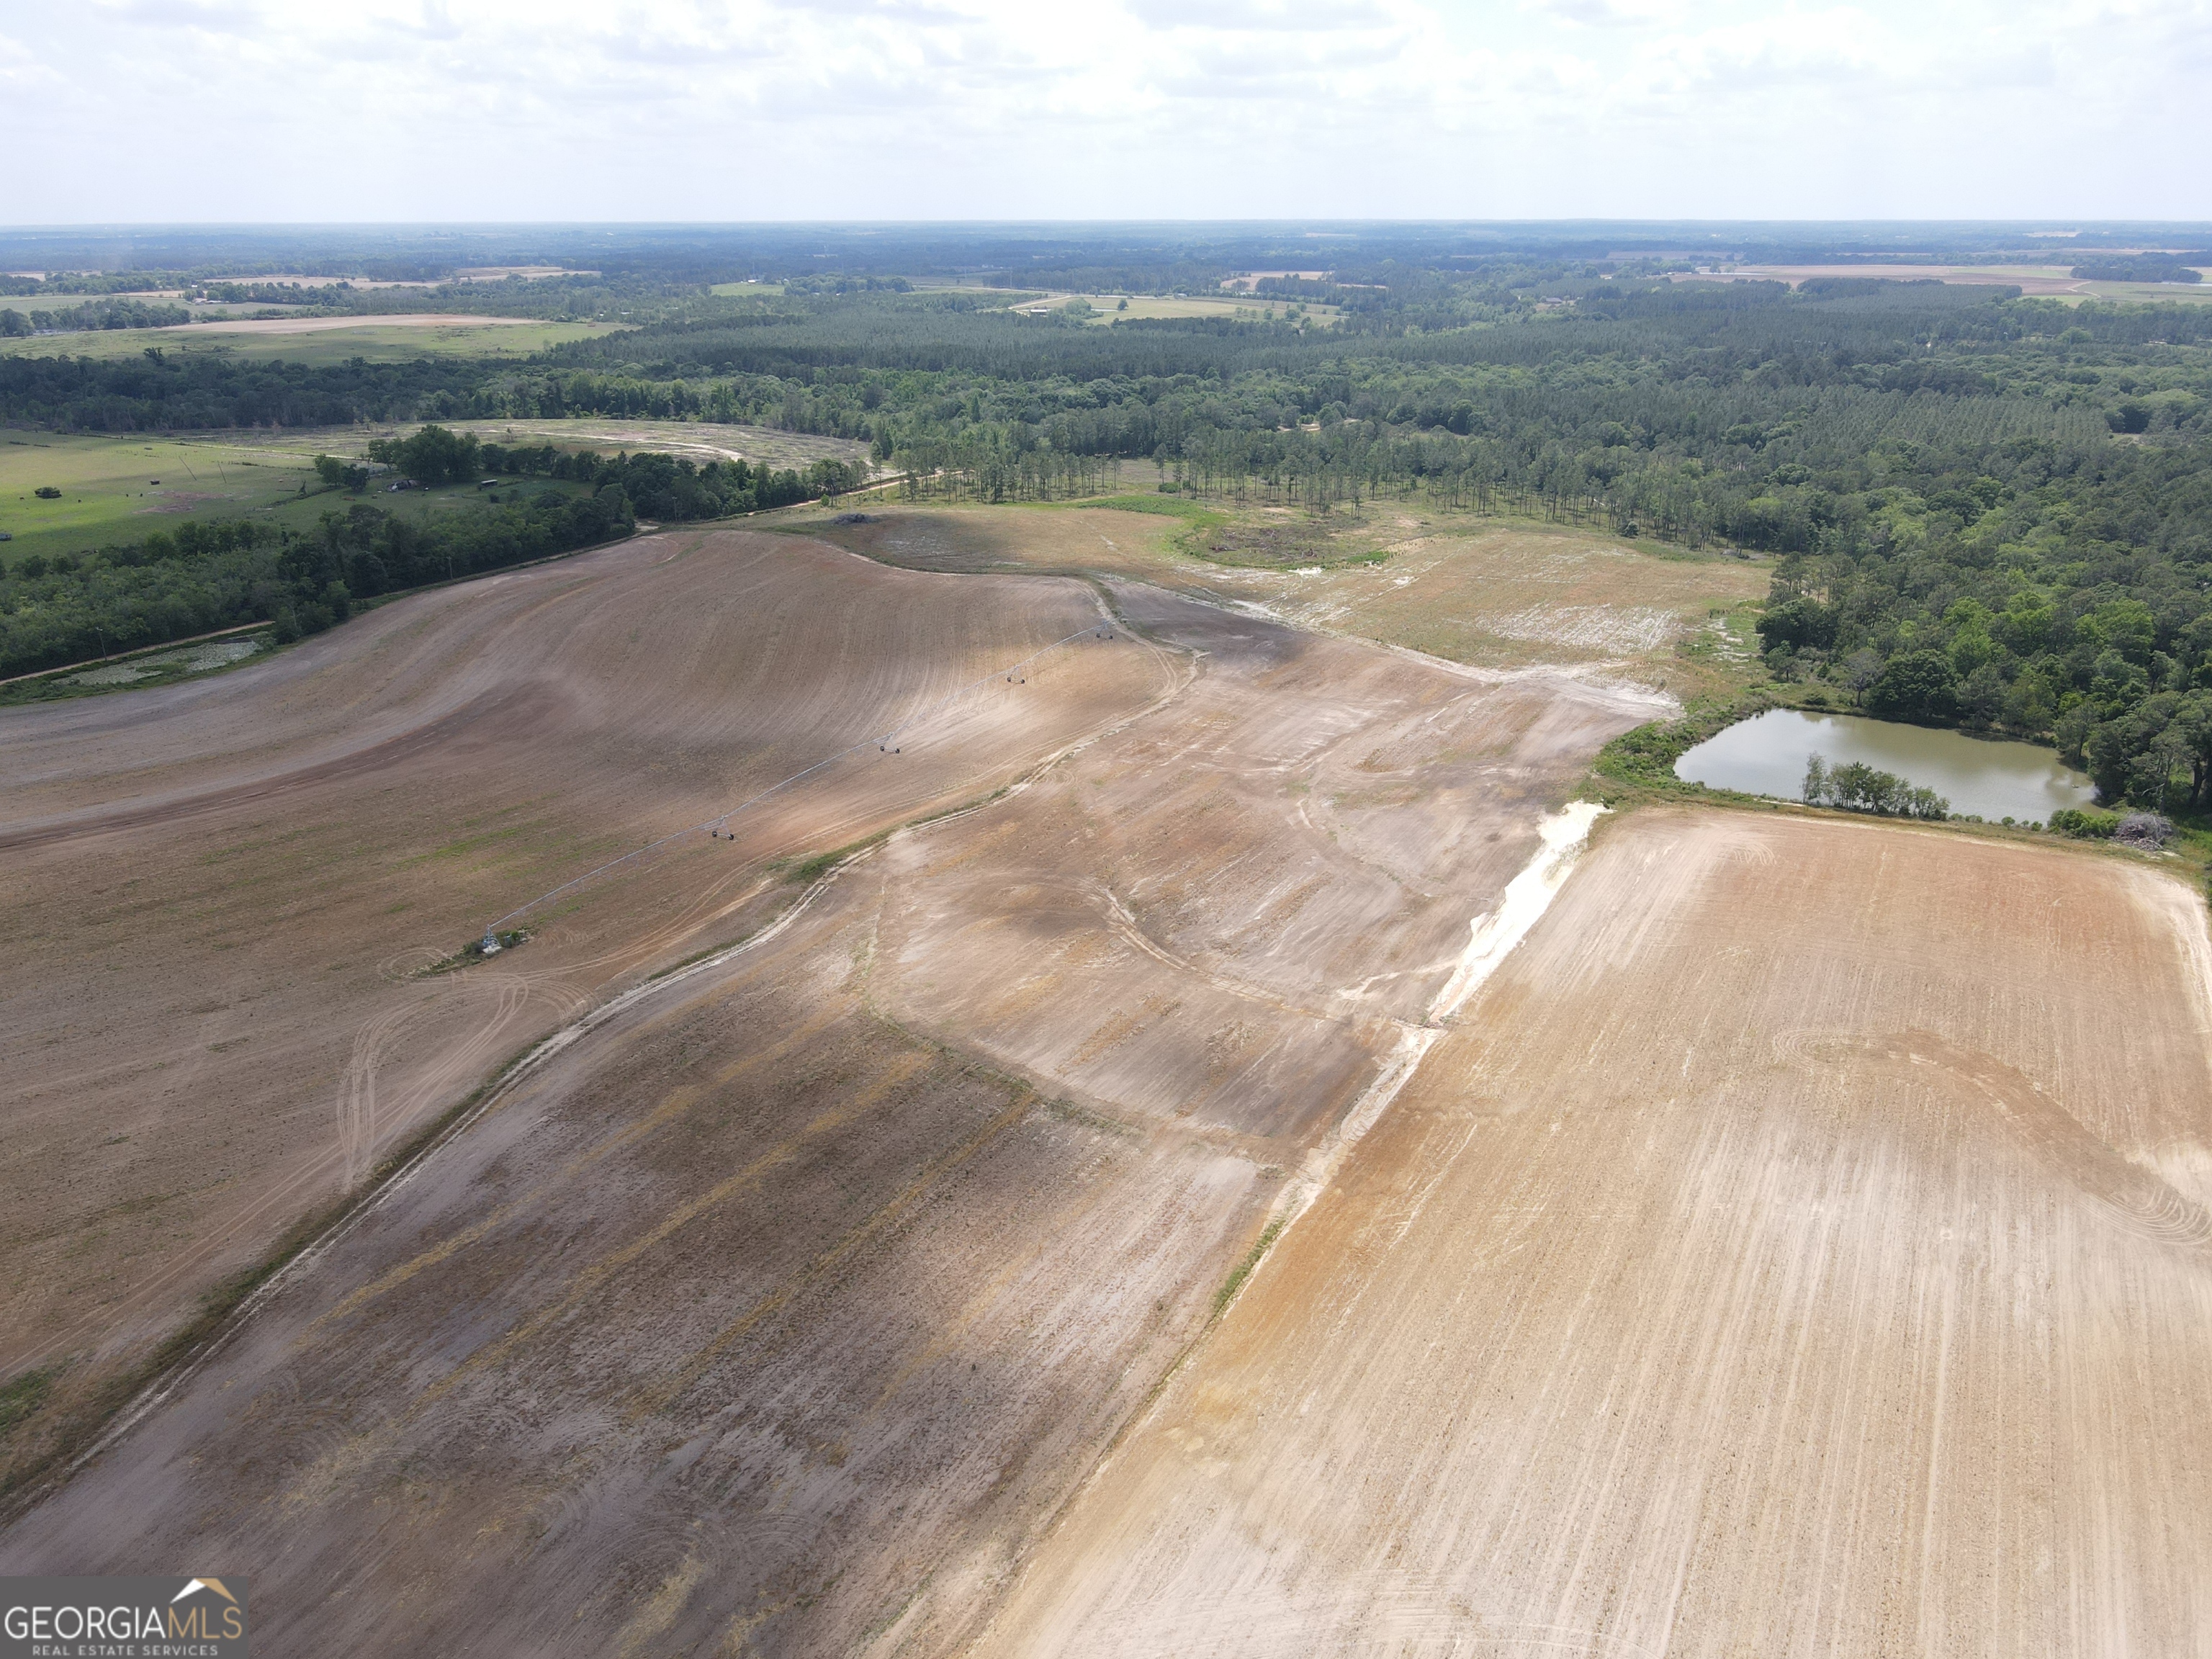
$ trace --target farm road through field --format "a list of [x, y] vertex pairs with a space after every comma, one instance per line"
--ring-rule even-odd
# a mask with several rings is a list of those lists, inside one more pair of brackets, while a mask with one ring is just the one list
[[2158, 872], [2072, 853], [1867, 823], [1650, 809], [1608, 828], [1523, 945], [1504, 965], [1031, 1561], [979, 1654], [1031, 1656], [2118, 1654], [2201, 1652], [2212, 1623], [2212, 1376], [2203, 1363], [2212, 1314], [2212, 955], [2200, 899]]

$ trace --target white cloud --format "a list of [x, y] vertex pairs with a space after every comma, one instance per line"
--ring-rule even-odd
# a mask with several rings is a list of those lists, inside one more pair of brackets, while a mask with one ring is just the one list
[[1124, 0], [1127, 15], [1148, 28], [1165, 31], [1200, 29], [1246, 33], [1261, 31], [1326, 34], [1346, 30], [1389, 26], [1394, 21], [1388, 9], [1368, 0]]
[[1098, 0], [1080, 9], [997, 0], [356, 0], [330, 9], [252, 0], [100, 0], [71, 8], [0, 0], [0, 139], [16, 160], [5, 213], [18, 222], [147, 219], [1278, 216], [2212, 216], [2212, 181], [2196, 161], [2212, 125], [2199, 86], [2212, 58], [2212, 0], [2051, 0], [2046, 3], [1683, 0]]
[[1817, 12], [1796, 11], [1668, 36], [1657, 42], [1642, 63], [1646, 85], [1704, 98], [1798, 92], [1805, 83], [1855, 82], [1870, 88], [1918, 78], [1924, 45], [1899, 39], [1856, 6]]
[[1680, 18], [1686, 9], [1680, 0], [1533, 0], [1535, 8], [1573, 23], [1598, 27], [1644, 27]]

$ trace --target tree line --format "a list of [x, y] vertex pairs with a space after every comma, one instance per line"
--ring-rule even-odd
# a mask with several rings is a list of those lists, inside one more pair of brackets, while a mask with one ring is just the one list
[[[588, 485], [594, 492], [618, 487], [640, 512], [655, 518], [685, 520], [727, 516], [776, 507], [854, 489], [866, 482], [866, 467], [831, 459], [818, 460], [805, 469], [777, 469], [733, 457], [700, 465], [657, 451], [624, 452], [610, 458], [592, 451], [565, 450], [552, 445], [506, 446], [482, 442], [477, 435], [431, 423], [404, 438], [378, 438], [367, 444], [367, 460], [428, 488], [473, 481], [483, 475], [538, 477]], [[319, 455], [313, 463], [325, 480], [359, 489], [370, 480], [368, 471]]]
[[546, 556], [628, 535], [635, 523], [629, 501], [615, 489], [586, 498], [553, 495], [421, 524], [363, 502], [325, 516], [315, 532], [303, 532], [252, 520], [196, 524], [81, 555], [24, 558], [0, 574], [0, 677], [10, 677], [257, 622], [272, 623], [283, 642], [320, 630], [349, 616], [358, 600]]
[[1948, 817], [1950, 802], [1933, 790], [1863, 763], [1846, 762], [1831, 766], [1821, 753], [1810, 755], [1801, 794], [1808, 805], [1826, 805], [1875, 814], [1940, 821]]
[[[568, 483], [422, 521], [362, 500], [325, 514], [306, 532], [250, 520], [195, 523], [81, 555], [27, 556], [0, 572], [0, 678], [252, 623], [270, 622], [286, 641], [343, 621], [363, 600], [588, 547], [632, 534], [641, 513], [664, 522], [695, 520], [806, 499], [858, 483], [858, 470], [831, 461], [802, 471], [723, 461], [700, 465], [659, 453], [601, 454], [478, 445], [473, 437], [432, 428], [395, 464], [453, 482], [483, 472]], [[349, 464], [324, 457], [341, 476]]]
[[0, 337], [23, 337], [38, 334], [173, 326], [191, 321], [190, 309], [178, 304], [125, 298], [93, 300], [74, 307], [33, 309], [27, 312], [0, 307]]

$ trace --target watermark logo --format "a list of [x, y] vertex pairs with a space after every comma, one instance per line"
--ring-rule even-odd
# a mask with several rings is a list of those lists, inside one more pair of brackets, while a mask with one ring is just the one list
[[0, 1659], [245, 1659], [248, 1652], [247, 1585], [244, 1577], [0, 1577]]

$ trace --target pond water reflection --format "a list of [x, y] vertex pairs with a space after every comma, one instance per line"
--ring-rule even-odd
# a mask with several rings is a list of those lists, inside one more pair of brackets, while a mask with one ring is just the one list
[[1845, 715], [1771, 710], [1728, 728], [1681, 756], [1674, 769], [1680, 778], [1709, 786], [1787, 799], [1799, 798], [1808, 758], [1819, 751], [1832, 765], [1855, 761], [1892, 773], [1949, 799], [1953, 814], [2047, 822], [2053, 811], [2093, 805], [2094, 787], [2085, 775], [2061, 764], [2052, 750], [2019, 742], [1984, 740], [1957, 732]]

